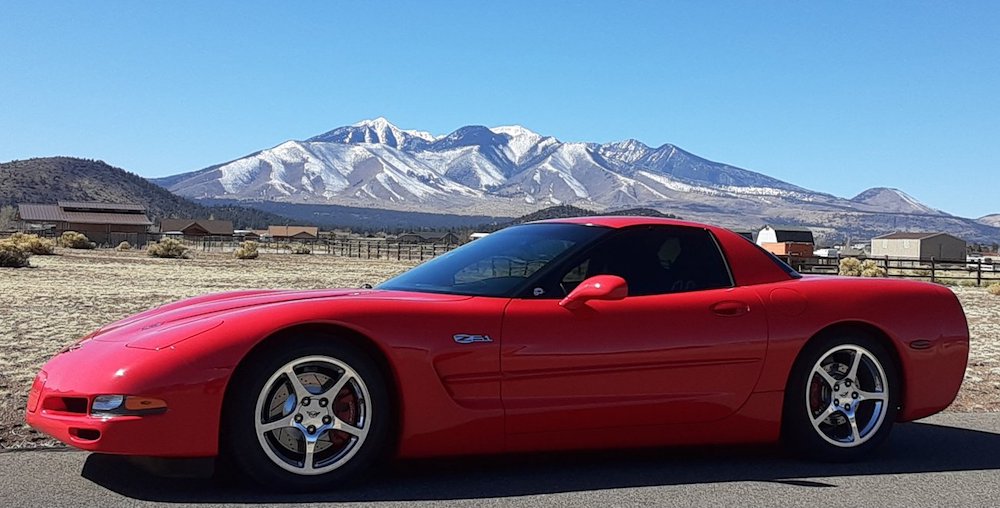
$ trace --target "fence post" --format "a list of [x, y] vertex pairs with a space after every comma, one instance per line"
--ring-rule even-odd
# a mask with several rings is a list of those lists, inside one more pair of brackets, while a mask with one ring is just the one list
[[982, 284], [982, 259], [977, 260], [977, 282], [976, 284], [979, 288]]
[[931, 283], [936, 282], [936, 277], [935, 268], [936, 270], [935, 263], [935, 258], [932, 256], [930, 260], [931, 264]]

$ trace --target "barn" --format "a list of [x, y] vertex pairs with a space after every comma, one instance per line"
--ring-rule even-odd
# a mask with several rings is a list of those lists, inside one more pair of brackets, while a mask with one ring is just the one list
[[756, 243], [766, 250], [776, 255], [784, 256], [809, 257], [814, 254], [815, 241], [812, 231], [808, 228], [793, 226], [776, 226], [766, 225], [758, 232]]
[[99, 244], [110, 245], [125, 241], [135, 244], [146, 244], [148, 228], [153, 224], [147, 216], [145, 206], [136, 204], [89, 202], [59, 201], [55, 204], [36, 204], [28, 203], [18, 204], [18, 217], [27, 227], [37, 230], [50, 230], [59, 235], [66, 231], [75, 231], [85, 234], [90, 240]]
[[962, 261], [966, 260], [967, 243], [963, 240], [949, 234], [938, 232], [895, 232], [873, 238], [871, 245], [872, 256], [921, 260], [945, 260]]

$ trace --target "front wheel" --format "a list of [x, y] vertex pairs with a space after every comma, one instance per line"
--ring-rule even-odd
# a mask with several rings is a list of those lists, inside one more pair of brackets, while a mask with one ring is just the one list
[[831, 461], [847, 461], [859, 459], [886, 440], [896, 417], [898, 404], [898, 376], [892, 357], [879, 342], [865, 335], [856, 335], [844, 337], [827, 337], [812, 343], [803, 351], [795, 365], [786, 392], [784, 412], [784, 439], [795, 452], [815, 459]]
[[234, 378], [230, 389], [223, 435], [230, 462], [264, 487], [285, 490], [310, 490], [334, 488], [340, 483], [355, 479], [385, 453], [388, 443], [390, 409], [385, 382], [374, 362], [364, 353], [344, 344], [319, 344], [301, 343], [287, 348], [273, 349], [250, 358]]

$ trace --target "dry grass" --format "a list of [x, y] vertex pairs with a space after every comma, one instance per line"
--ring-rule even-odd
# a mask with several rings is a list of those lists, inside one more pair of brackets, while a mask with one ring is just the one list
[[275, 255], [263, 256], [252, 264], [242, 263], [223, 253], [211, 254], [197, 253], [193, 259], [162, 259], [149, 257], [140, 251], [121, 252], [109, 249], [93, 251], [60, 249], [57, 256], [33, 257], [33, 268], [0, 269], [0, 430], [0, 448], [53, 445], [22, 424], [27, 392], [35, 374], [46, 360], [63, 347], [100, 326], [161, 304], [211, 292], [258, 288], [311, 289], [333, 287], [359, 287], [365, 283], [377, 283], [400, 272], [415, 263], [344, 258], [332, 256], [307, 256]]
[[[198, 254], [192, 259], [162, 259], [146, 257], [141, 251], [120, 252], [112, 250], [86, 251], [60, 249], [59, 256], [33, 257], [34, 268], [0, 270], [0, 308], [3, 312], [0, 321], [0, 448], [46, 446], [55, 444], [22, 424], [26, 396], [35, 373], [50, 356], [63, 347], [100, 326], [140, 311], [169, 302], [210, 292], [255, 288], [293, 288], [358, 287], [365, 283], [377, 283], [417, 263], [357, 259], [325, 256], [266, 255], [251, 264], [238, 262], [230, 253]], [[961, 300], [968, 316], [972, 337], [972, 351], [964, 385], [951, 411], [1000, 411], [1000, 298], [991, 295], [983, 288], [953, 288]]]

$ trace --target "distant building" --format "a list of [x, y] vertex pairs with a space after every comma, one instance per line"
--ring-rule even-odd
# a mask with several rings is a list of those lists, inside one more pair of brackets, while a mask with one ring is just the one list
[[814, 250], [813, 255], [817, 257], [831, 258], [835, 258], [839, 256], [840, 252], [837, 248], [823, 248]]
[[417, 243], [438, 244], [455, 245], [460, 243], [459, 238], [454, 233], [448, 232], [414, 232], [401, 234], [397, 238], [398, 243]]
[[475, 240], [482, 238], [483, 238], [489, 235], [489, 233], [483, 232], [475, 232], [470, 234], [469, 239], [470, 241]]
[[776, 255], [799, 257], [812, 257], [815, 243], [812, 231], [808, 228], [793, 226], [776, 226], [766, 225], [758, 232], [756, 242], [759, 246]]
[[764, 243], [783, 243], [787, 242], [815, 244], [813, 233], [809, 228], [794, 226], [776, 226], [766, 225], [757, 233], [757, 242], [760, 246]]
[[149, 227], [153, 224], [146, 214], [146, 209], [144, 205], [94, 202], [59, 201], [55, 204], [18, 204], [18, 218], [25, 223], [26, 228], [39, 231], [50, 230], [58, 236], [66, 231], [76, 231], [84, 234], [93, 242], [108, 245], [125, 241], [135, 244], [144, 244]]
[[966, 260], [967, 245], [965, 241], [949, 234], [937, 232], [896, 232], [874, 238], [871, 243], [871, 256], [876, 257], [887, 257], [921, 260]]
[[222, 236], [234, 236], [233, 222], [225, 220], [203, 220], [181, 219], [161, 219], [159, 230], [161, 234], [174, 235], [189, 237]]
[[319, 228], [311, 226], [280, 226], [270, 225], [265, 235], [261, 235], [262, 237], [266, 236], [276, 240], [314, 240], [319, 238]]
[[255, 230], [234, 230], [233, 233], [234, 236], [245, 240], [259, 240], [261, 236], [259, 231]]

